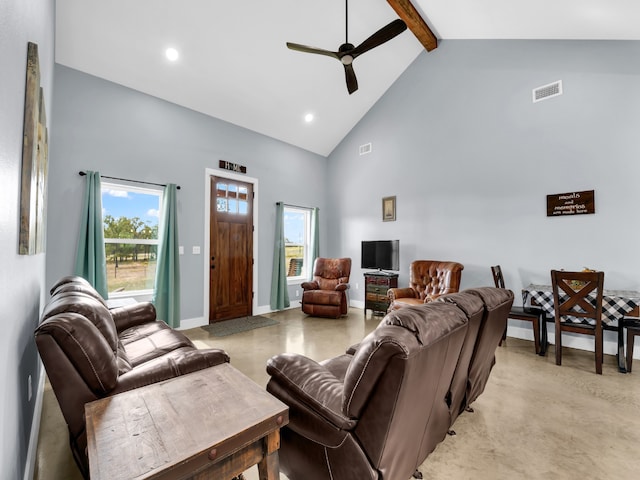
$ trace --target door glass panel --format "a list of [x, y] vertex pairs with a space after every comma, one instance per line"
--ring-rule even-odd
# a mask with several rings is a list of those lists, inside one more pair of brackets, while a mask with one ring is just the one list
[[248, 202], [246, 201], [241, 200], [240, 202], [239, 200], [239, 214], [243, 215], [247, 215], [248, 213]]
[[238, 209], [238, 201], [234, 199], [229, 199], [229, 204], [228, 211], [233, 214], [237, 213]]
[[227, 210], [227, 200], [223, 198], [218, 198], [217, 201], [217, 211], [220, 212], [226, 212]]

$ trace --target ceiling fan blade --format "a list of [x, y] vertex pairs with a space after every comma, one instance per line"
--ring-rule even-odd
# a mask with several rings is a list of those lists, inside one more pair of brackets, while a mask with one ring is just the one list
[[376, 32], [351, 51], [350, 54], [354, 58], [388, 41], [395, 37], [406, 30], [407, 26], [404, 21], [400, 19], [396, 19]]
[[326, 50], [308, 46], [294, 43], [287, 42], [287, 46], [289, 49], [306, 53], [318, 54], [332, 57], [333, 58], [340, 59], [339, 53]]
[[352, 64], [344, 65], [345, 75], [347, 87], [349, 94], [351, 94], [357, 90], [358, 90], [358, 84], [356, 76]]

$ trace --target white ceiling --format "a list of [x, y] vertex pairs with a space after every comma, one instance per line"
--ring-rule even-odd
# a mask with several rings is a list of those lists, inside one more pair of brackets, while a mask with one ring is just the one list
[[[354, 65], [360, 89], [351, 96], [347, 93], [342, 65], [334, 58], [292, 51], [286, 48], [287, 41], [335, 51], [345, 40], [345, 0], [255, 0], [233, 1], [207, 0], [56, 0], [56, 62], [221, 119], [322, 155], [327, 156], [361, 118], [424, 49], [409, 30], [357, 58]], [[605, 39], [640, 40], [640, 0], [412, 0], [415, 6], [439, 39]], [[349, 5], [349, 41], [355, 45], [398, 17], [385, 0], [350, 0]], [[174, 46], [182, 56], [173, 64], [164, 58], [164, 50]], [[316, 115], [309, 125], [302, 119], [308, 111]]]

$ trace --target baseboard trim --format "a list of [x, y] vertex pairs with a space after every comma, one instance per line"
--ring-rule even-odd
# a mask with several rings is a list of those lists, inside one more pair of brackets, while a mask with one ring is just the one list
[[[564, 331], [562, 339], [563, 347], [594, 352], [594, 338], [587, 335], [571, 334]], [[531, 322], [509, 319], [508, 322], [507, 336], [515, 338], [533, 341], [533, 331]], [[603, 341], [603, 354], [617, 355], [617, 333], [609, 331], [605, 331]], [[548, 341], [550, 345], [555, 345], [555, 325], [551, 323], [547, 323], [548, 335]]]
[[34, 476], [37, 457], [37, 451], [39, 434], [42, 415], [42, 410], [44, 390], [45, 371], [41, 361], [39, 367], [39, 377], [37, 385], [33, 416], [30, 435], [23, 480], [32, 480]]

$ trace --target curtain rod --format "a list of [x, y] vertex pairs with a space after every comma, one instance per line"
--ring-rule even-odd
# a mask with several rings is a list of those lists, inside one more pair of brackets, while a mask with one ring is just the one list
[[[101, 175], [101, 178], [104, 178], [117, 180], [144, 184], [166, 187], [166, 184], [162, 184], [151, 182], [135, 180], [128, 179], [108, 176]], [[79, 173], [80, 176], [85, 176], [87, 172], [81, 171]], [[178, 186], [176, 187], [178, 190], [182, 187]]]
[[278, 205], [282, 204], [289, 207], [305, 209], [311, 210], [315, 207], [302, 206], [290, 204], [283, 202], [276, 202], [276, 205]]

